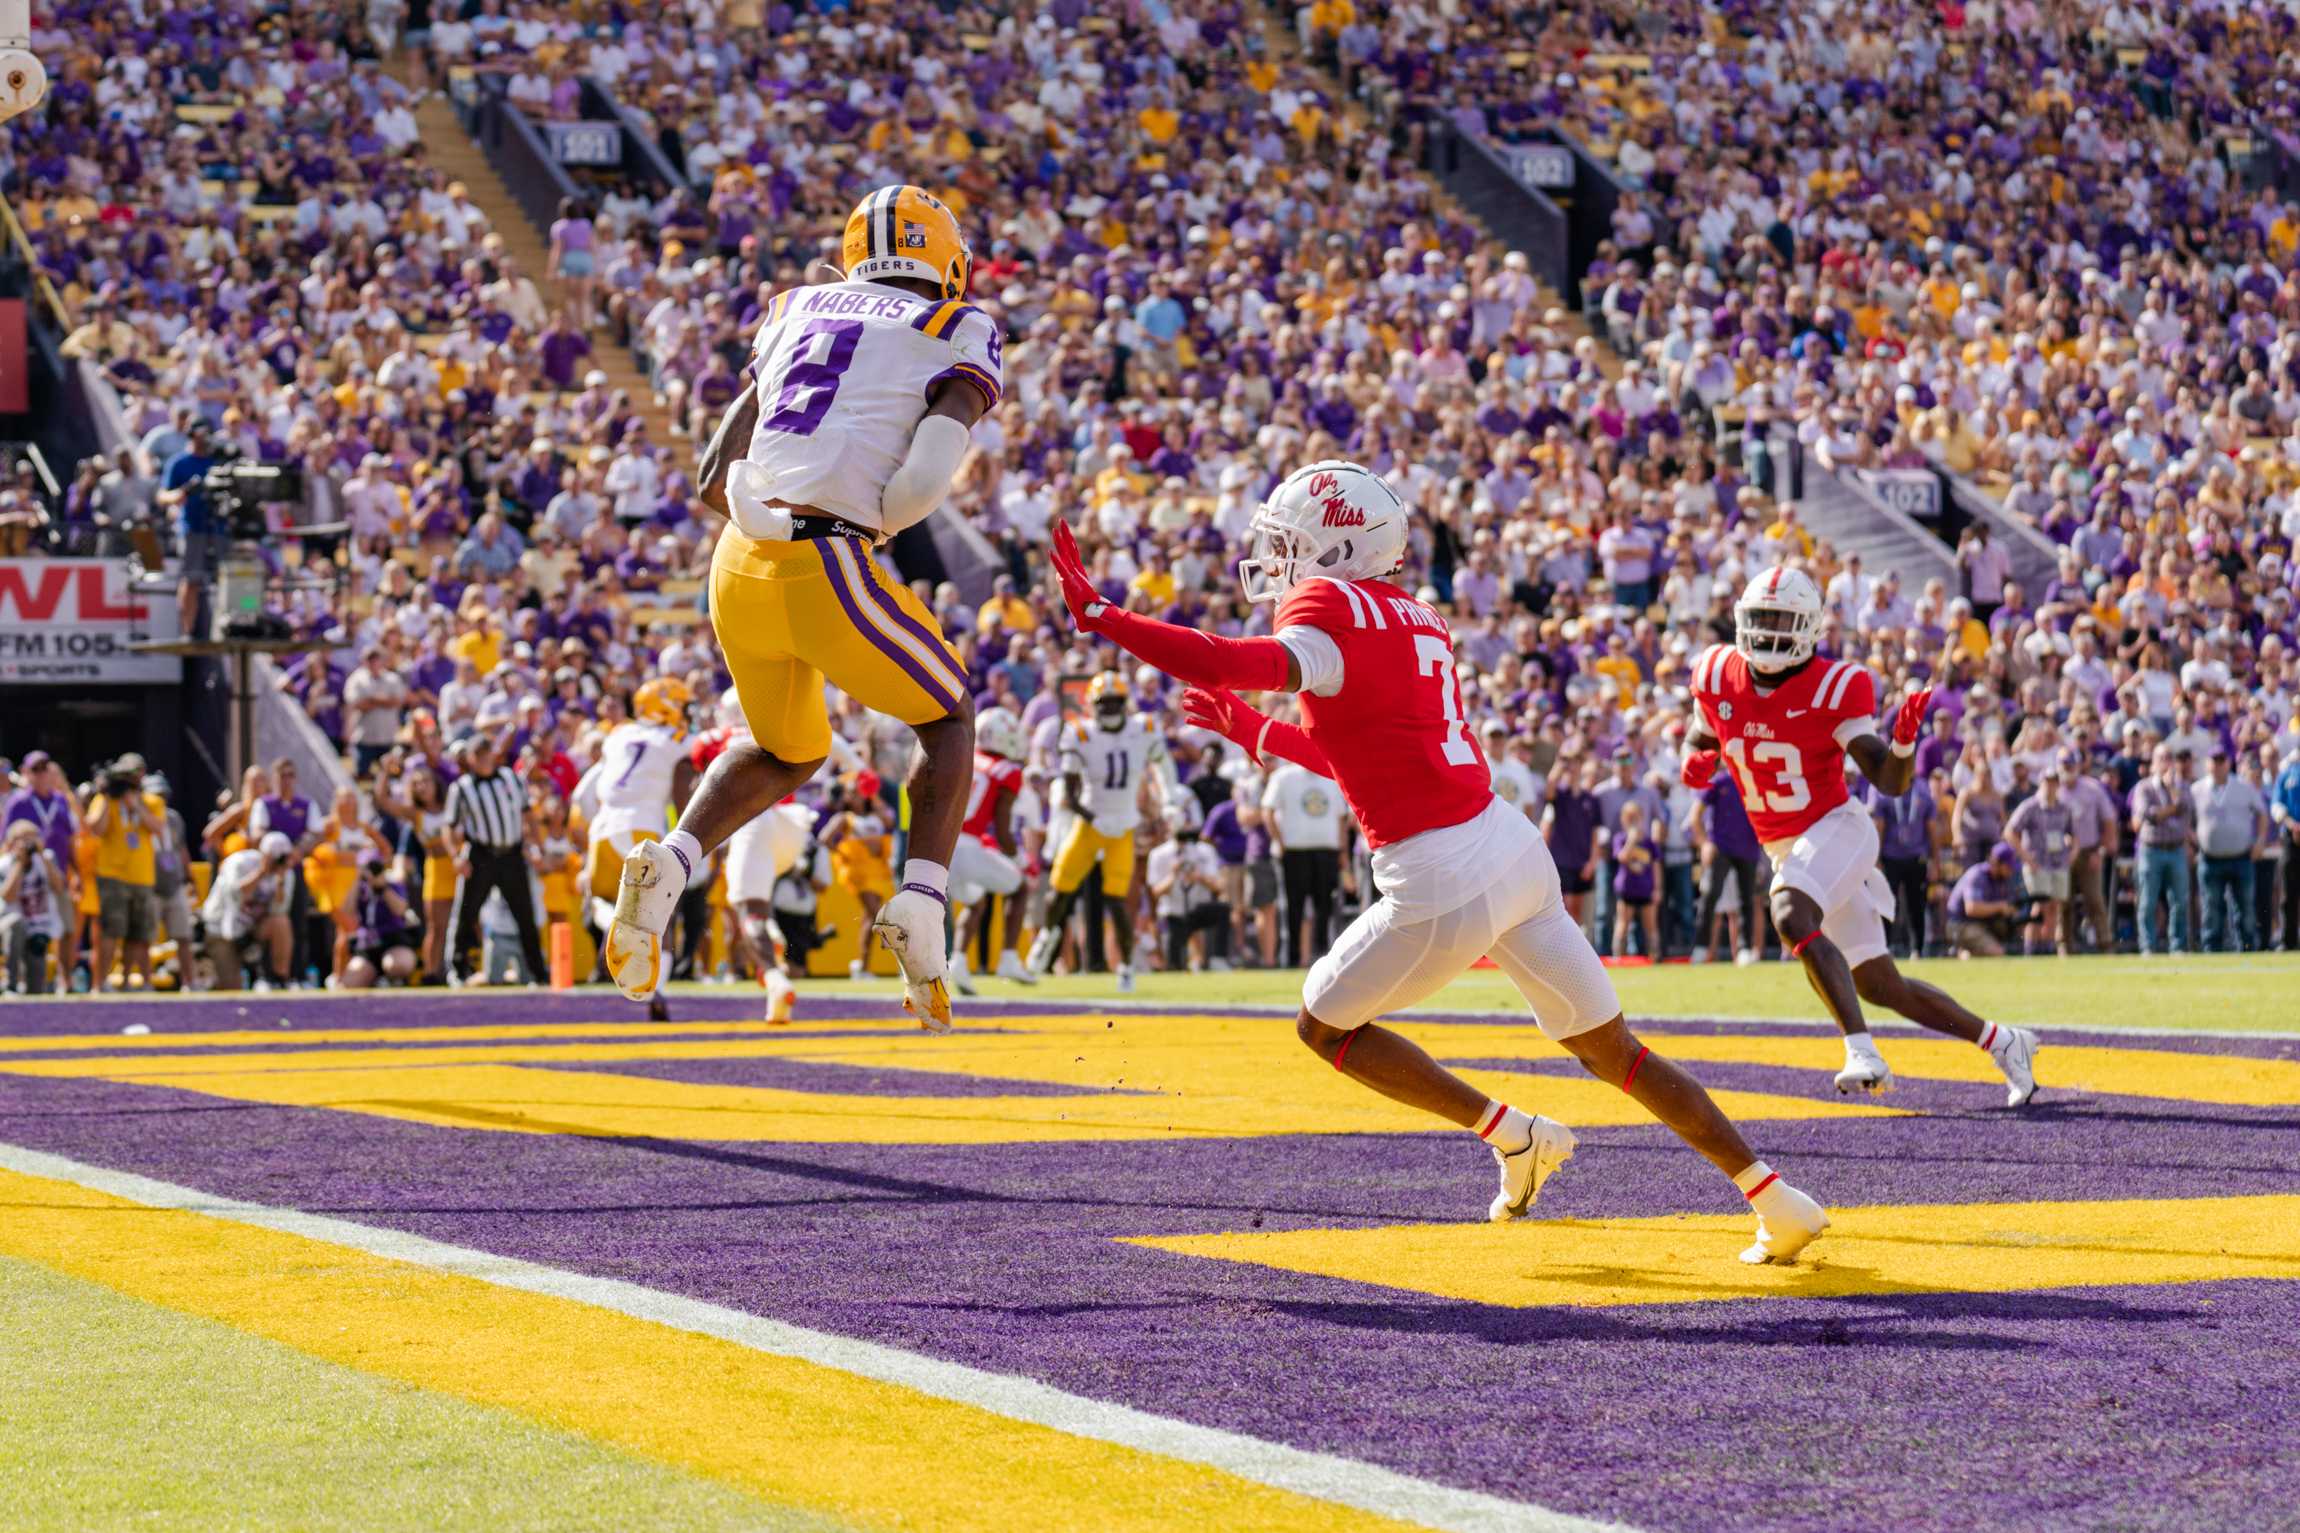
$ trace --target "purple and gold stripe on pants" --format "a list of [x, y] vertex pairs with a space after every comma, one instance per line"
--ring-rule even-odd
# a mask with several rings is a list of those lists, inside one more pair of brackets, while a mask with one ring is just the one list
[[823, 538], [814, 543], [835, 596], [857, 630], [940, 704], [956, 713], [968, 692], [963, 672], [944, 640], [911, 615], [879, 585], [875, 569], [850, 538]]

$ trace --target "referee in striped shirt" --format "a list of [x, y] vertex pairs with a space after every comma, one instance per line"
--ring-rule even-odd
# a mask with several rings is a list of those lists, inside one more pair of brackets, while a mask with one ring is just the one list
[[458, 873], [452, 918], [453, 939], [449, 962], [460, 983], [468, 979], [470, 956], [480, 945], [479, 914], [490, 892], [499, 889], [515, 923], [529, 980], [539, 984], [548, 972], [536, 923], [524, 843], [525, 783], [502, 761], [497, 741], [482, 733], [471, 738], [464, 750], [464, 773], [451, 784], [446, 803]]

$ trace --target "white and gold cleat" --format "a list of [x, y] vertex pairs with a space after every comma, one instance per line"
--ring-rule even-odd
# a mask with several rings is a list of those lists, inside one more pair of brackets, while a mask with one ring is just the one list
[[774, 1024], [787, 1024], [792, 1021], [796, 995], [795, 985], [781, 970], [769, 969], [762, 980], [766, 1001], [765, 1021]]
[[906, 885], [884, 903], [871, 930], [881, 938], [900, 966], [905, 982], [904, 1008], [929, 1032], [950, 1032], [952, 1021], [945, 929], [946, 906], [942, 899], [922, 887]]
[[638, 1002], [652, 998], [659, 987], [664, 973], [663, 936], [687, 882], [687, 871], [675, 853], [658, 840], [641, 842], [624, 861], [614, 914], [606, 935], [603, 957], [607, 973], [624, 997]]

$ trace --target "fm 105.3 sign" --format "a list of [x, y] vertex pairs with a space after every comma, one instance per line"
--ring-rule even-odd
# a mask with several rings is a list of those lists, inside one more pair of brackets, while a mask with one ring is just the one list
[[136, 653], [126, 647], [133, 642], [177, 638], [178, 616], [173, 592], [139, 593], [131, 591], [128, 561], [100, 559], [0, 559], [0, 684], [140, 684], [180, 682], [182, 673], [181, 657]]

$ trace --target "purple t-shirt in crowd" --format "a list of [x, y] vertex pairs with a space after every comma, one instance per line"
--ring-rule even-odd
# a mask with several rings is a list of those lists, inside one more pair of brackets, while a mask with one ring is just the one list
[[300, 795], [290, 798], [283, 798], [275, 794], [265, 796], [258, 801], [258, 807], [263, 815], [263, 832], [276, 831], [286, 835], [292, 841], [301, 841], [317, 814], [317, 805], [310, 798]]
[[1632, 868], [1624, 859], [1624, 854], [1633, 840], [1625, 831], [1614, 835], [1611, 844], [1615, 893], [1626, 901], [1650, 901], [1655, 891], [1657, 850], [1652, 842], [1641, 835], [1637, 839], [1648, 857], [1642, 867]]
[[1203, 838], [1225, 866], [1238, 866], [1246, 861], [1248, 834], [1239, 823], [1235, 802], [1226, 801], [1217, 805], [1206, 817], [1203, 828]]
[[10, 794], [0, 815], [0, 826], [26, 820], [39, 827], [43, 845], [57, 858], [60, 868], [72, 868], [73, 817], [68, 797], [62, 793], [42, 794], [25, 787]]
[[1750, 823], [1736, 785], [1729, 774], [1720, 772], [1701, 796], [1705, 808], [1708, 834], [1723, 856], [1737, 860], [1753, 861], [1760, 855], [1761, 845]]

